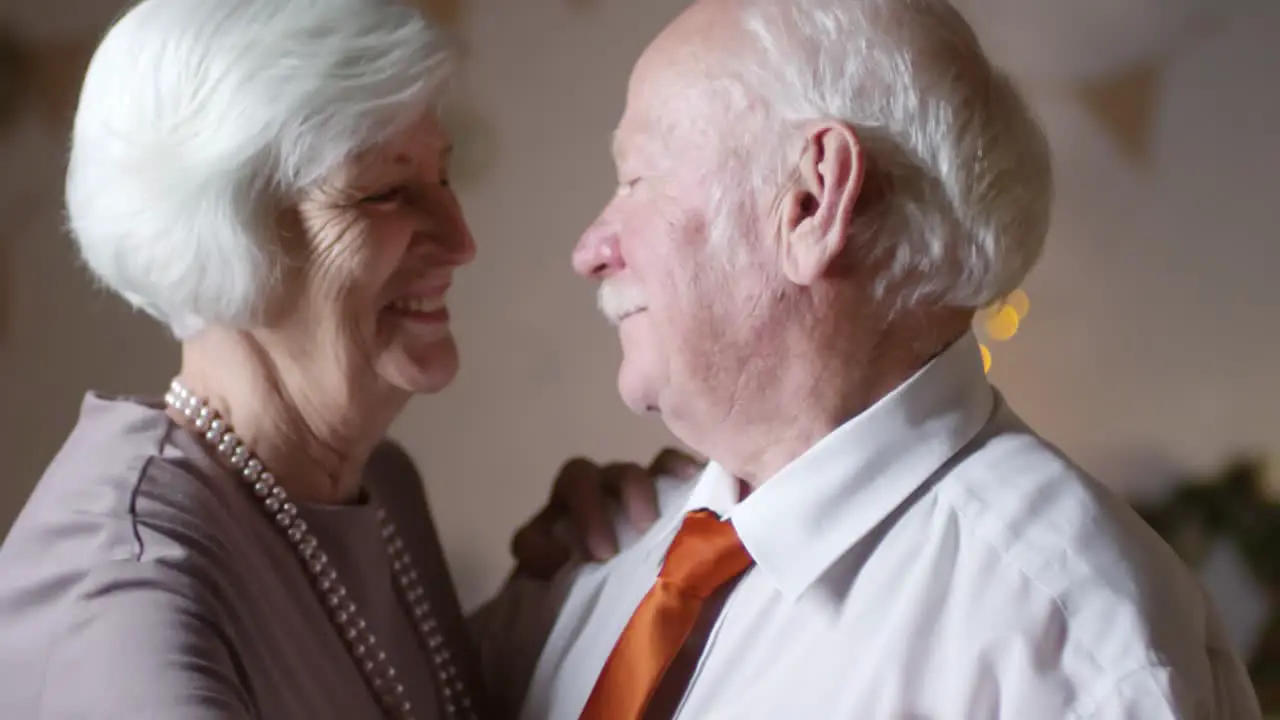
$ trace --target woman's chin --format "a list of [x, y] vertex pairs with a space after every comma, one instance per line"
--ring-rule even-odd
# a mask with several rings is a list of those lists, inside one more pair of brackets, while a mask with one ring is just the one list
[[379, 363], [379, 371], [386, 381], [406, 391], [417, 394], [429, 394], [441, 391], [453, 381], [459, 370], [459, 357], [456, 345], [452, 337], [444, 337], [425, 344], [414, 343], [412, 347], [398, 346], [386, 349]]

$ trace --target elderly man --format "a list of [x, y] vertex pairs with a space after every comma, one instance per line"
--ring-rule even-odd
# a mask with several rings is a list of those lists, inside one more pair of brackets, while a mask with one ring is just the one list
[[859, 719], [1258, 718], [1257, 700], [1202, 588], [1168, 548], [1118, 499], [1027, 428], [985, 378], [971, 324], [974, 312], [1018, 286], [1040, 255], [1050, 214], [1051, 174], [1047, 141], [1007, 78], [990, 65], [965, 20], [942, 0], [698, 0], [651, 44], [634, 69], [614, 148], [620, 187], [573, 253], [577, 271], [600, 282], [600, 307], [618, 328], [624, 352], [618, 387], [632, 409], [657, 412], [674, 433], [713, 461], [671, 513], [607, 564], [570, 567], [551, 589], [559, 614], [530, 678], [523, 718], [630, 720], [643, 717]]

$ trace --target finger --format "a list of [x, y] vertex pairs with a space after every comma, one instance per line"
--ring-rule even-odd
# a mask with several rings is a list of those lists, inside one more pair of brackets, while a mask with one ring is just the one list
[[673, 477], [683, 480], [691, 480], [701, 473], [706, 464], [705, 460], [700, 460], [687, 453], [675, 448], [667, 447], [662, 450], [656, 455], [649, 468], [649, 472], [654, 478], [663, 477]]
[[604, 472], [605, 486], [614, 488], [629, 522], [633, 528], [640, 532], [646, 531], [656, 520], [659, 514], [656, 481], [657, 477], [651, 474], [649, 470], [633, 463], [619, 463], [607, 467]]
[[558, 524], [565, 516], [567, 511], [552, 501], [514, 534], [511, 545], [511, 552], [516, 561], [516, 571], [538, 579], [547, 580], [554, 576], [571, 558], [571, 549], [558, 539], [555, 532]]
[[554, 496], [567, 510], [573, 532], [591, 558], [600, 561], [606, 560], [617, 553], [617, 542], [613, 531], [608, 502], [602, 483], [602, 470], [593, 463], [582, 459], [576, 459], [565, 465], [556, 481]]

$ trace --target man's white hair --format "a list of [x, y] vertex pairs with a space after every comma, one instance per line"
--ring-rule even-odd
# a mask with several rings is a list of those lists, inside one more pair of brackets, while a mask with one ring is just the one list
[[283, 260], [276, 218], [297, 193], [355, 154], [431, 112], [452, 68], [452, 52], [445, 38], [415, 9], [392, 0], [143, 0], [110, 28], [89, 65], [76, 114], [66, 184], [66, 205], [70, 230], [89, 269], [109, 288], [168, 325], [179, 338], [189, 337], [211, 323], [244, 326], [256, 320]]
[[[977, 308], [1005, 297], [1023, 281], [1041, 253], [1048, 229], [1053, 189], [1050, 153], [1046, 137], [1010, 80], [990, 64], [969, 25], [946, 0], [742, 0], [742, 20], [757, 50], [742, 77], [748, 91], [759, 93], [768, 117], [763, 127], [789, 127], [820, 119], [840, 120], [855, 128], [867, 160], [863, 191], [855, 210], [850, 242], [865, 257], [887, 259], [887, 270], [875, 288], [881, 296], [892, 290], [897, 308], [921, 302]], [[777, 181], [790, 148], [779, 148], [756, 181]]]

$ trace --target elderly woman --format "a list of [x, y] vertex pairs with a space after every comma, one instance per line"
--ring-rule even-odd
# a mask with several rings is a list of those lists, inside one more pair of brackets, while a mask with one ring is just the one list
[[402, 456], [374, 451], [411, 396], [438, 391], [453, 379], [459, 363], [445, 302], [455, 272], [474, 258], [475, 246], [449, 182], [450, 143], [434, 112], [451, 65], [443, 39], [417, 11], [392, 0], [145, 0], [120, 19], [103, 40], [87, 73], [75, 125], [66, 187], [69, 224], [85, 262], [102, 283], [165, 324], [182, 342], [181, 368], [161, 402], [89, 394], [73, 432], [41, 481], [0, 552], [0, 718], [421, 718], [490, 716], [465, 627], [415, 474]]

